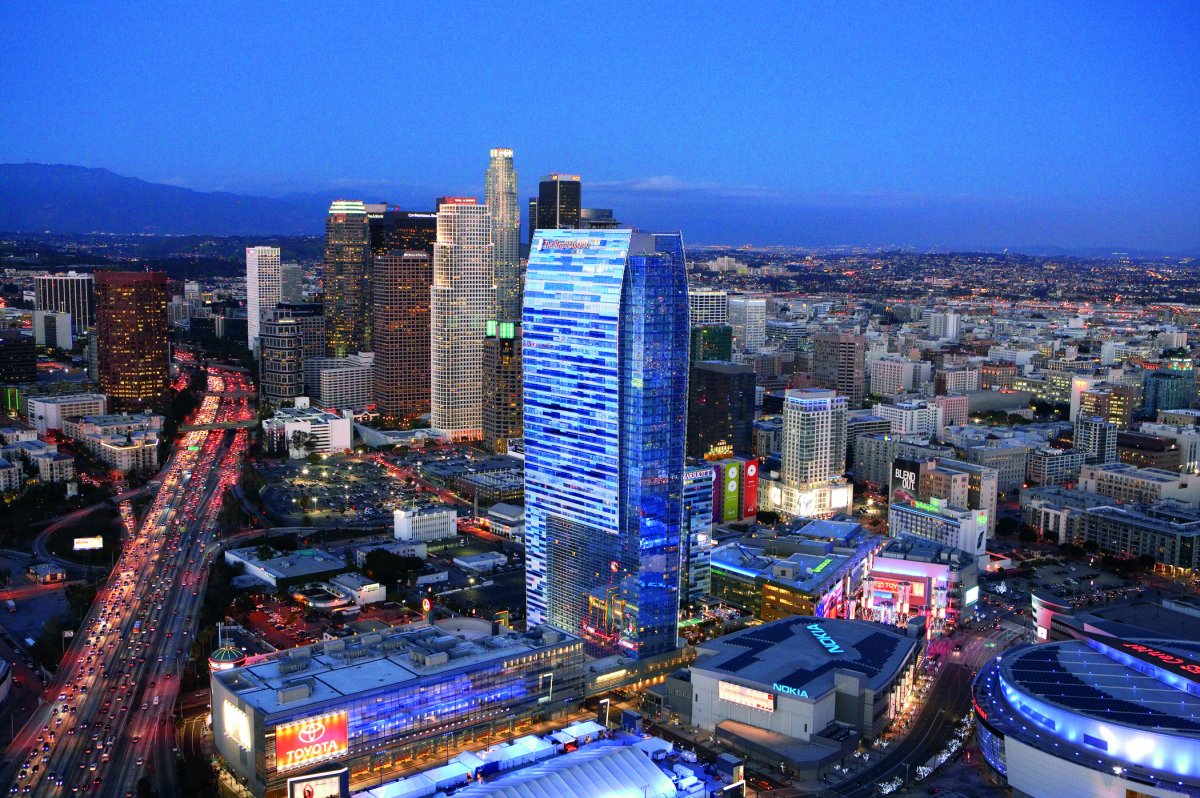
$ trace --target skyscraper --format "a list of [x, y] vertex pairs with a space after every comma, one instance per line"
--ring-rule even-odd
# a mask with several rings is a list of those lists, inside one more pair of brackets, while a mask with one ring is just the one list
[[541, 177], [536, 209], [537, 210], [536, 229], [574, 229], [579, 227], [581, 216], [581, 176], [575, 175], [553, 173]]
[[434, 269], [430, 255], [423, 251], [394, 252], [374, 255], [372, 284], [373, 296], [372, 320], [374, 353], [374, 393], [378, 410], [383, 418], [390, 421], [410, 419], [430, 411], [430, 300]]
[[282, 263], [280, 267], [280, 302], [304, 302], [304, 276], [303, 267], [297, 263]]
[[852, 504], [852, 487], [844, 478], [846, 466], [848, 414], [847, 400], [832, 390], [817, 389], [787, 390], [783, 407], [782, 453], [779, 480], [761, 479], [760, 492], [765, 492], [768, 507], [791, 516], [816, 517], [849, 511]]
[[834, 389], [854, 408], [861, 407], [866, 394], [865, 377], [865, 338], [861, 335], [842, 333], [825, 333], [814, 336], [813, 372], [814, 381], [819, 387]]
[[424, 252], [432, 256], [434, 243], [437, 237], [436, 211], [406, 211], [384, 204], [364, 204], [367, 213], [372, 255], [384, 255], [394, 252]]
[[491, 451], [506, 453], [508, 440], [522, 436], [522, 399], [521, 322], [501, 321], [487, 322], [487, 333], [483, 343], [482, 366], [482, 383], [483, 401], [482, 418], [484, 443]]
[[1116, 424], [1102, 417], [1081, 415], [1075, 422], [1073, 447], [1085, 454], [1085, 462], [1089, 464], [1104, 464], [1118, 462], [1117, 443], [1118, 430]]
[[281, 299], [281, 274], [280, 251], [278, 247], [257, 246], [246, 248], [246, 282], [248, 347], [251, 352], [255, 351], [263, 318]]
[[437, 238], [434, 250], [430, 311], [431, 333], [431, 426], [457, 440], [476, 440], [482, 437], [482, 351], [487, 321], [494, 319], [496, 302], [489, 209], [474, 198], [448, 197], [438, 199]]
[[[728, 323], [728, 312], [729, 298], [727, 292], [722, 290], [706, 289], [689, 289], [689, 310], [692, 325], [708, 325], [712, 324], [723, 325]], [[763, 300], [763, 309], [765, 318], [765, 300]]]
[[35, 297], [35, 310], [41, 310], [70, 313], [73, 334], [79, 335], [95, 324], [95, 304], [93, 275], [71, 271], [65, 274], [35, 275], [34, 279]]
[[677, 635], [688, 358], [688, 316], [685, 255], [680, 234], [645, 234], [627, 230], [538, 230], [527, 268], [524, 315], [524, 424], [528, 624], [549, 623], [584, 636], [594, 648], [640, 658], [674, 650]]
[[362, 201], [336, 200], [331, 204], [327, 218], [323, 284], [325, 297], [327, 348], [329, 356], [342, 357], [353, 352], [370, 350], [369, 329], [369, 299], [370, 241], [367, 212]]
[[168, 315], [167, 275], [160, 272], [97, 272], [95, 276], [98, 373], [101, 391], [109, 396], [116, 408], [128, 410], [161, 405], [165, 398], [169, 380]]
[[277, 406], [291, 403], [297, 397], [304, 395], [303, 370], [303, 333], [299, 321], [294, 318], [279, 317], [273, 314], [262, 321], [259, 338], [259, 357], [260, 395], [265, 403]]
[[732, 326], [725, 324], [705, 324], [691, 326], [691, 338], [690, 355], [693, 363], [704, 361], [731, 361], [733, 357], [733, 337]]
[[732, 447], [732, 454], [747, 455], [752, 453], [752, 432], [755, 402], [755, 372], [753, 367], [726, 362], [699, 362], [691, 366], [689, 383], [688, 422], [688, 439], [687, 454], [691, 457], [703, 457], [716, 447], [723, 445]]
[[766, 343], [766, 299], [761, 297], [739, 296], [727, 298], [727, 319], [733, 330], [733, 341], [735, 353], [743, 355], [757, 353]]
[[513, 166], [513, 151], [507, 148], [492, 148], [490, 152], [490, 162], [485, 174], [485, 200], [490, 213], [497, 298], [497, 318], [501, 320], [519, 320], [521, 313], [521, 299], [522, 277], [520, 270], [520, 208], [518, 203], [517, 174]]

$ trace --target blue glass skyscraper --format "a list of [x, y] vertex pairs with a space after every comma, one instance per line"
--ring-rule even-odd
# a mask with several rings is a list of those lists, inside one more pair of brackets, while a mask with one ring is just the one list
[[677, 639], [689, 335], [686, 263], [680, 234], [647, 234], [626, 230], [537, 230], [527, 266], [523, 314], [527, 607], [529, 624], [548, 623], [584, 636], [593, 650], [621, 652], [633, 657], [653, 656], [675, 649]]

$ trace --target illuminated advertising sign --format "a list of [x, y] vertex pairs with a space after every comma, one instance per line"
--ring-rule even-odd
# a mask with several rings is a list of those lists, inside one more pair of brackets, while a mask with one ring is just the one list
[[838, 643], [818, 624], [808, 624], [806, 628], [830, 654], [838, 654], [845, 653]]
[[818, 574], [833, 562], [833, 558], [825, 558], [822, 562], [812, 569], [813, 575]]
[[1079, 630], [1085, 635], [1105, 649], [1118, 654], [1123, 654], [1146, 663], [1163, 672], [1183, 678], [1200, 685], [1200, 661], [1160, 649], [1142, 642], [1126, 640], [1094, 633], [1084, 630]]
[[287, 783], [287, 798], [346, 798], [349, 794], [349, 772], [347, 767], [335, 771], [331, 771], [290, 778]]
[[759, 464], [757, 458], [753, 458], [745, 463], [742, 492], [743, 496], [743, 517], [756, 516], [758, 500], [758, 474]]
[[226, 699], [223, 703], [223, 728], [225, 735], [234, 741], [242, 748], [247, 750], [251, 750], [251, 735], [249, 718], [245, 713]]
[[739, 492], [740, 466], [736, 463], [728, 463], [723, 466], [724, 471], [722, 509], [721, 521], [726, 522], [736, 521], [740, 519], [740, 496]]
[[936, 514], [941, 512], [942, 506], [942, 500], [935, 497], [928, 502], [922, 501], [915, 501], [911, 504], [917, 509]]
[[779, 683], [772, 683], [772, 689], [776, 691], [797, 697], [804, 698], [809, 698], [807, 691]]
[[874, 578], [872, 583], [874, 591], [885, 592], [894, 595], [898, 595], [901, 591], [901, 584], [909, 584], [910, 598], [923, 598], [925, 594], [925, 582], [916, 580], [901, 580], [878, 578]]
[[578, 251], [588, 249], [599, 244], [599, 239], [563, 238], [548, 238], [542, 237], [539, 241], [538, 251], [552, 250], [567, 251]]
[[977, 602], [978, 600], [980, 589], [978, 585], [976, 585], [966, 590], [964, 594], [964, 606], [968, 606]]
[[891, 496], [890, 503], [909, 503], [919, 499], [919, 487], [920, 465], [917, 461], [900, 458], [893, 461], [890, 486]]
[[76, 551], [101, 549], [103, 546], [102, 536], [93, 537], [75, 538], [73, 549]]
[[719, 699], [751, 708], [767, 712], [773, 712], [775, 708], [775, 698], [774, 694], [742, 686], [737, 684], [719, 680], [718, 687], [718, 695]]
[[276, 727], [276, 767], [278, 771], [290, 770], [345, 755], [348, 749], [347, 712], [343, 710], [324, 715], [311, 717]]

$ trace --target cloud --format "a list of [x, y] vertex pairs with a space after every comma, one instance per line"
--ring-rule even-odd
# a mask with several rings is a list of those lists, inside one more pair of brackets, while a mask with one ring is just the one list
[[683, 180], [671, 175], [659, 175], [648, 177], [609, 181], [585, 181], [585, 189], [613, 193], [635, 192], [645, 194], [660, 194], [683, 193], [716, 197], [771, 198], [779, 196], [777, 191], [753, 185], [732, 185], [702, 181], [696, 182]]

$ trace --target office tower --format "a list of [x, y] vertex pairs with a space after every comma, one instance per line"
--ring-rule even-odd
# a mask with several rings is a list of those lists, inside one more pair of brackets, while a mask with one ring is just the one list
[[683, 478], [683, 526], [681, 564], [681, 602], [687, 604], [700, 601], [711, 592], [711, 558], [713, 546], [712, 534], [714, 495], [714, 465], [685, 467]]
[[537, 215], [536, 229], [573, 229], [579, 227], [581, 214], [581, 176], [554, 173], [543, 176], [540, 182], [536, 209]]
[[476, 440], [482, 437], [482, 351], [487, 321], [495, 319], [496, 294], [491, 237], [491, 220], [488, 207], [477, 203], [476, 198], [449, 197], [438, 199], [437, 238], [434, 250], [430, 311], [431, 333], [431, 426], [456, 440]]
[[255, 351], [261, 323], [263, 318], [281, 299], [281, 276], [280, 249], [276, 247], [257, 246], [246, 248], [246, 279], [248, 348], [251, 352]]
[[872, 361], [870, 365], [870, 392], [879, 396], [885, 396], [912, 391], [919, 391], [929, 382], [932, 371], [931, 363], [923, 361], [915, 361], [899, 356], [885, 356]]
[[953, 311], [931, 313], [929, 323], [930, 337], [936, 340], [957, 340], [959, 333], [959, 315]]
[[814, 338], [813, 379], [817, 386], [836, 390], [854, 408], [860, 407], [865, 397], [865, 339], [862, 335], [839, 333], [817, 334]]
[[327, 351], [325, 325], [324, 308], [322, 303], [302, 302], [280, 302], [268, 317], [274, 319], [290, 318], [296, 319], [301, 330], [302, 344], [302, 358], [306, 360], [325, 357]]
[[1104, 464], [1118, 462], [1117, 448], [1118, 428], [1115, 424], [1099, 416], [1081, 416], [1076, 420], [1073, 446], [1084, 453], [1086, 464]]
[[584, 635], [593, 648], [640, 658], [674, 650], [677, 636], [688, 357], [688, 319], [685, 257], [680, 234], [643, 234], [626, 229], [607, 231], [537, 231], [527, 270], [524, 315], [524, 429], [528, 624], [547, 623]]
[[755, 373], [753, 367], [726, 362], [700, 362], [692, 365], [690, 370], [687, 439], [687, 453], [689, 457], [700, 458], [724, 448], [723, 457], [732, 454], [747, 455], [752, 453], [752, 433], [755, 399]]
[[366, 208], [361, 201], [336, 200], [331, 204], [326, 222], [323, 287], [325, 296], [324, 310], [326, 318], [327, 351], [330, 356], [342, 357], [354, 352], [370, 350], [369, 303], [370, 238]]
[[93, 275], [71, 271], [64, 274], [40, 275], [34, 276], [35, 301], [35, 310], [62, 312], [71, 314], [72, 334], [80, 335], [95, 324], [95, 303]]
[[432, 211], [404, 211], [394, 206], [367, 203], [364, 207], [367, 213], [372, 255], [376, 256], [385, 255], [395, 251], [406, 252], [424, 252], [432, 257], [434, 243], [437, 237], [437, 213]]
[[731, 326], [726, 324], [706, 324], [691, 326], [691, 337], [690, 354], [692, 362], [711, 361], [731, 361], [733, 357], [733, 330]]
[[1196, 394], [1196, 383], [1193, 373], [1171, 369], [1162, 369], [1145, 374], [1144, 382], [1143, 412], [1146, 417], [1154, 418], [1159, 410], [1174, 410], [1192, 407]]
[[728, 323], [728, 310], [729, 298], [727, 292], [719, 290], [703, 289], [689, 289], [689, 304], [690, 322], [693, 326], [714, 324], [723, 325]]
[[72, 321], [69, 313], [41, 310], [34, 310], [33, 315], [33, 325], [35, 344], [39, 346], [54, 348], [66, 351], [71, 350], [73, 345], [72, 326]]
[[581, 208], [580, 214], [579, 229], [617, 229], [620, 225], [619, 221], [615, 219], [613, 209], [591, 208]]
[[298, 320], [294, 318], [271, 316], [262, 321], [259, 337], [259, 358], [260, 394], [264, 402], [276, 406], [289, 404], [304, 393], [303, 372], [303, 333]]
[[296, 263], [282, 263], [280, 267], [280, 302], [304, 302], [304, 274], [303, 267]]
[[130, 410], [162, 404], [167, 391], [169, 361], [167, 305], [167, 275], [160, 272], [97, 272], [95, 276], [97, 353], [100, 389], [111, 398], [116, 409]]
[[521, 297], [522, 277], [520, 271], [520, 213], [517, 188], [518, 177], [513, 165], [513, 151], [507, 148], [492, 148], [490, 152], [490, 162], [485, 174], [485, 199], [491, 218], [495, 282], [497, 293], [497, 317], [502, 320], [519, 320], [521, 313]]
[[27, 336], [17, 329], [2, 329], [0, 333], [0, 385], [15, 385], [34, 382], [37, 376], [36, 359], [36, 342], [32, 336]]
[[528, 197], [528, 204], [527, 229], [528, 230], [527, 241], [531, 247], [534, 235], [537, 228], [537, 220], [538, 216], [537, 205], [538, 202], [537, 197]]
[[522, 437], [522, 364], [521, 353], [522, 339], [520, 322], [499, 320], [488, 322], [482, 352], [482, 388], [483, 398], [482, 419], [484, 444], [496, 453], [507, 453], [508, 439]]
[[979, 369], [961, 366], [945, 368], [939, 368], [934, 374], [934, 391], [935, 395], [960, 394], [967, 394], [979, 390], [981, 373]]
[[374, 354], [370, 352], [361, 352], [341, 358], [316, 358], [304, 361], [302, 365], [303, 382], [306, 395], [312, 399], [313, 405], [332, 410], [362, 410], [374, 401], [373, 392]]
[[766, 299], [758, 297], [738, 296], [728, 298], [727, 311], [728, 323], [733, 327], [733, 343], [736, 356], [756, 353], [763, 348], [766, 338]]
[[832, 390], [808, 389], [804, 390], [788, 390], [785, 396], [781, 475], [784, 481], [796, 485], [811, 485], [842, 477], [845, 473], [846, 433], [848, 418], [848, 400]]
[[376, 253], [373, 258], [372, 338], [375, 356], [374, 392], [378, 411], [385, 420], [392, 422], [411, 419], [430, 411], [430, 294], [433, 278], [432, 258], [424, 251], [395, 251], [385, 254]]

